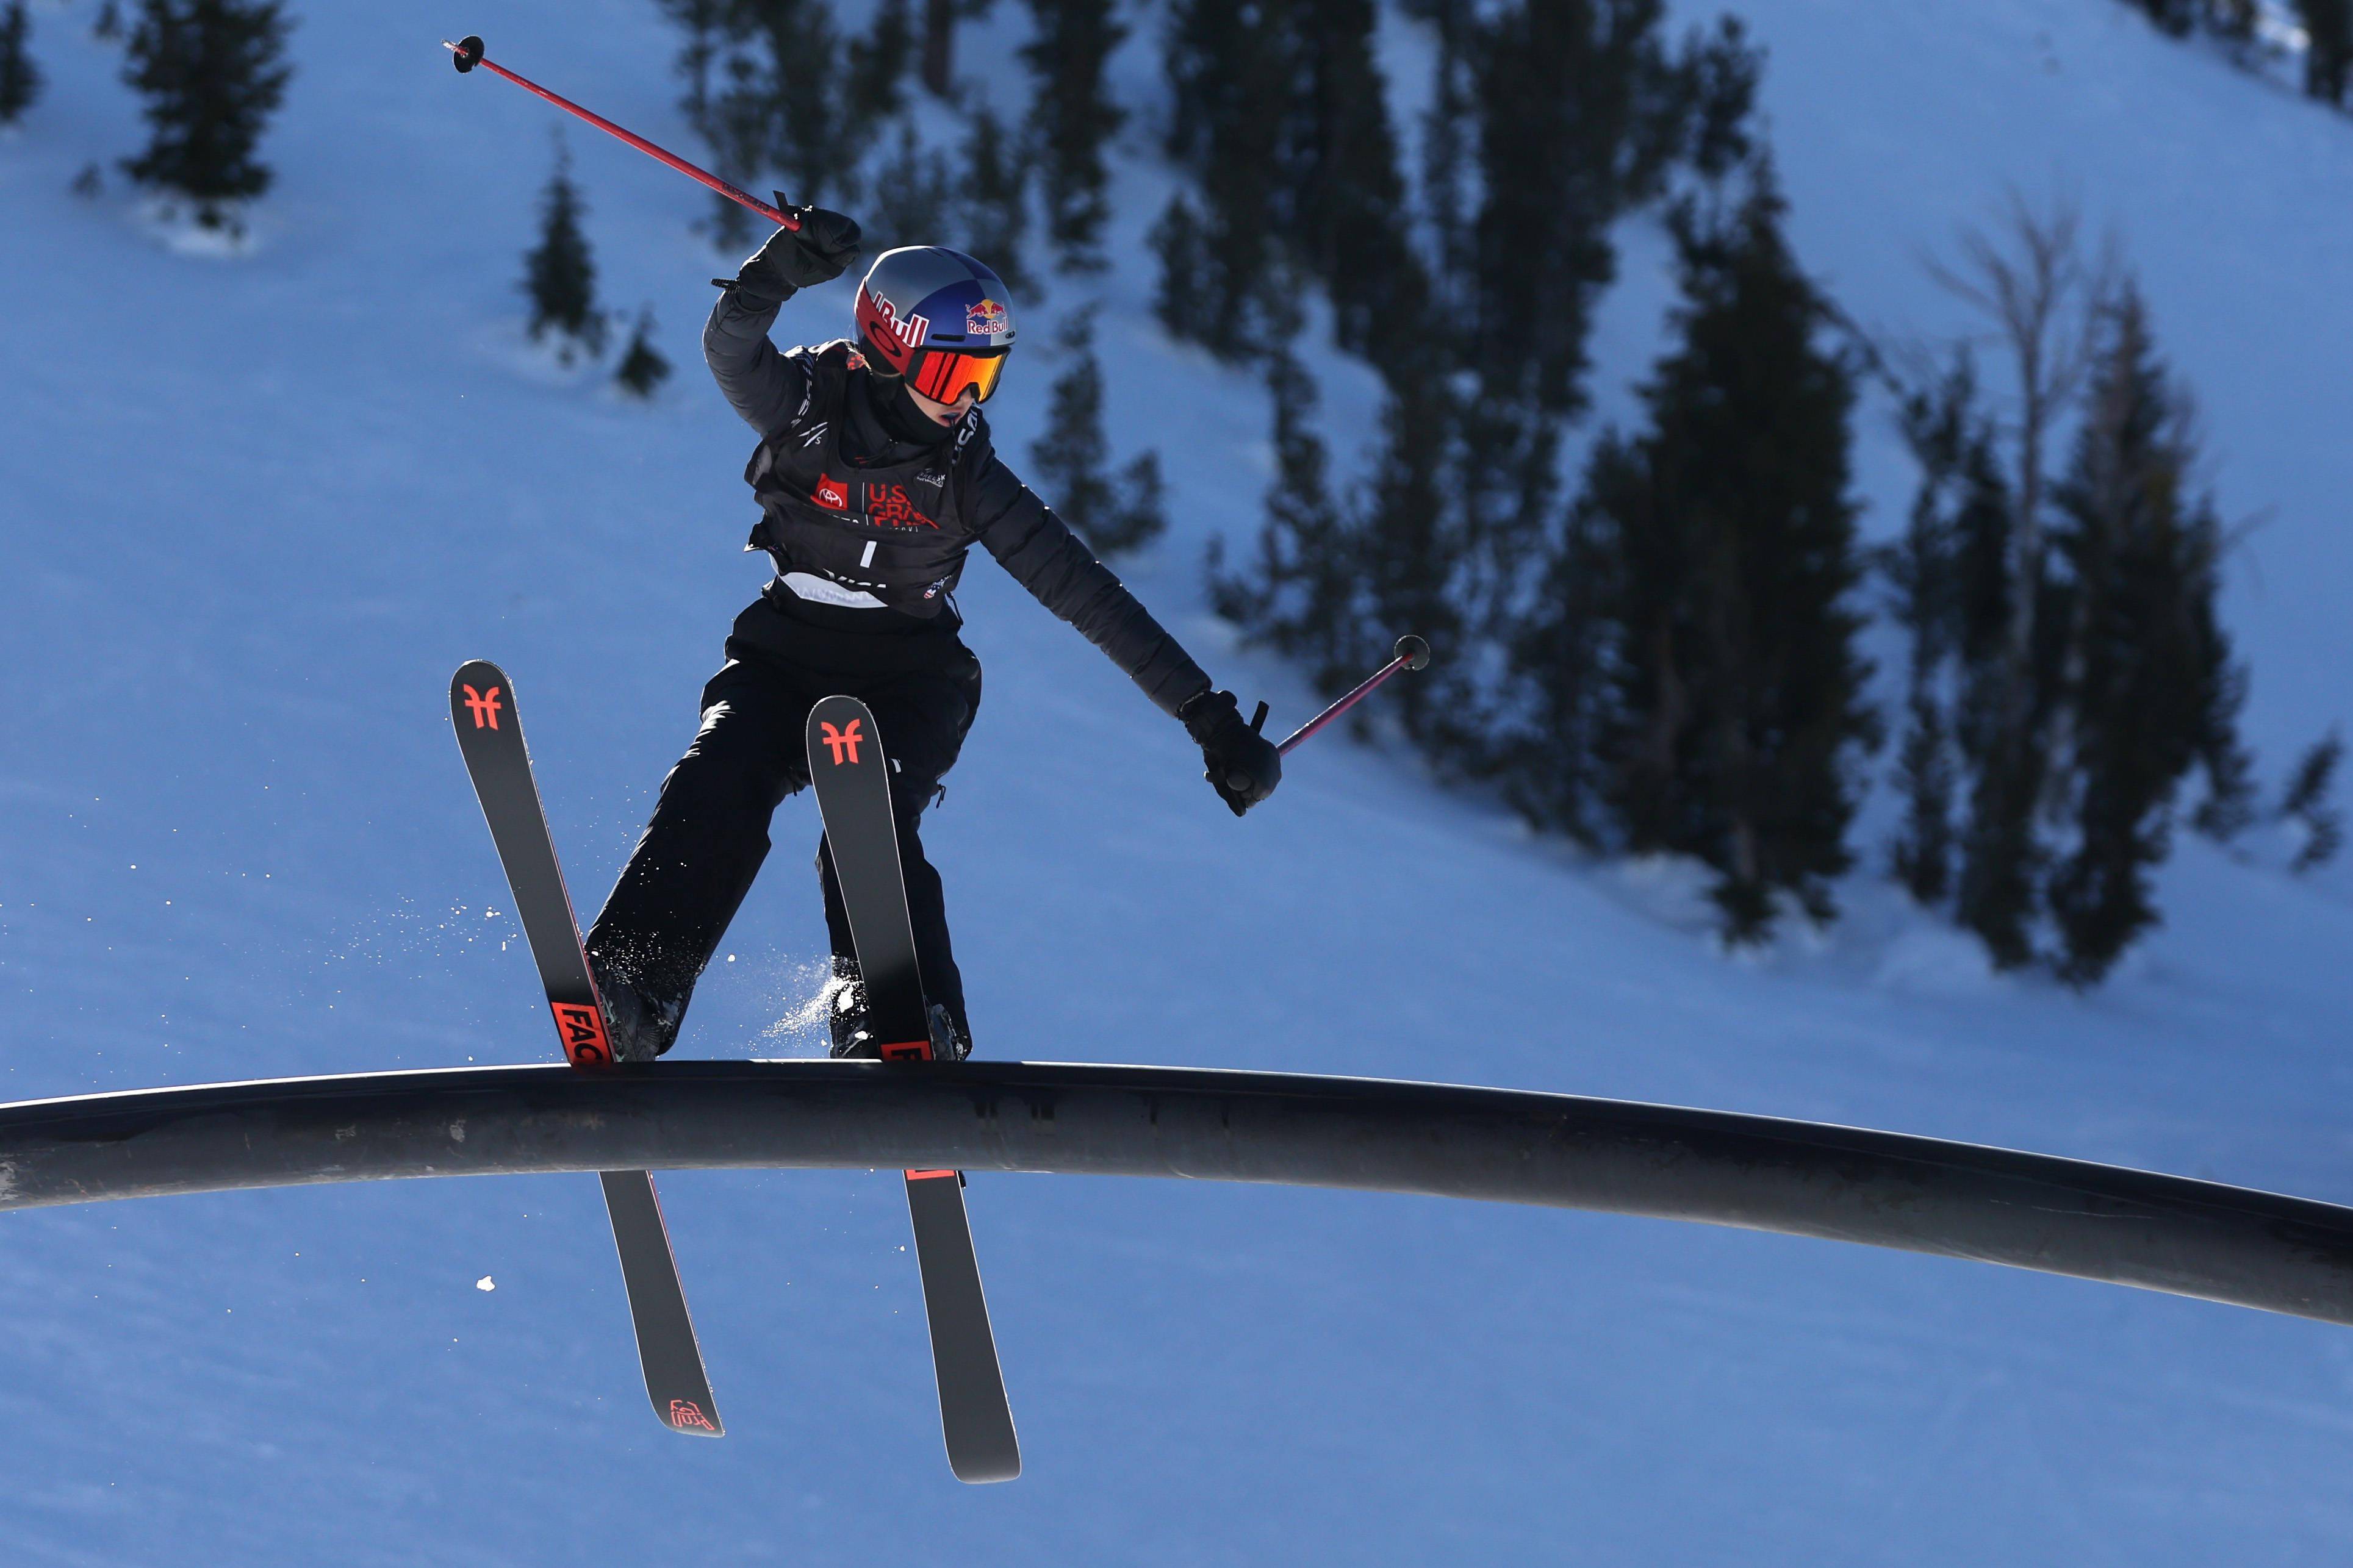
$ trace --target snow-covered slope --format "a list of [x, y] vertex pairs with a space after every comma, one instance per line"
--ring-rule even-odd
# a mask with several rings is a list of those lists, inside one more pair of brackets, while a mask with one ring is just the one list
[[[1029, 1470], [1014, 1487], [961, 1489], [942, 1465], [897, 1177], [887, 1173], [671, 1176], [667, 1205], [731, 1438], [679, 1444], [646, 1419], [604, 1224], [586, 1178], [319, 1189], [8, 1215], [0, 1238], [0, 1556], [12, 1563], [1131, 1562], [2339, 1563], [2353, 1547], [2353, 1336], [2323, 1325], [1963, 1264], [1645, 1222], [1320, 1193], [1034, 1178], [976, 1181], [971, 1198]], [[0, 1098], [275, 1074], [547, 1058], [545, 1020], [445, 722], [442, 686], [462, 658], [497, 657], [522, 687], [553, 825], [584, 904], [610, 883], [757, 571], [742, 556], [744, 432], [699, 374], [694, 338], [716, 263], [687, 229], [703, 196], [646, 159], [573, 136], [608, 299], [653, 304], [680, 375], [649, 409], [556, 374], [520, 344], [517, 276], [552, 114], [519, 91], [448, 72], [436, 38], [477, 29], [517, 66], [668, 142], [688, 144], [663, 68], [673, 43], [644, 2], [305, 8], [253, 256], [178, 255], [116, 195], [69, 196], [77, 169], [136, 145], [135, 114], [80, 6], [36, 16], [51, 92], [0, 160]], [[2095, 996], [1987, 976], [1969, 945], [1859, 879], [1841, 927], [1749, 961], [1717, 957], [1682, 871], [1585, 866], [1388, 755], [1318, 742], [1269, 807], [1236, 823], [1199, 783], [1198, 754], [1112, 668], [982, 561], [964, 595], [989, 696], [934, 826], [986, 1053], [1388, 1074], [1681, 1101], [2002, 1142], [2353, 1201], [2344, 883], [2297, 884], [2188, 842], [2164, 879], [2169, 926]], [[1917, 259], [2017, 185], [2071, 189], [2130, 243], [2175, 358], [2205, 395], [2226, 508], [2277, 510], [2232, 565], [2231, 616], [2256, 665], [2252, 734], [2274, 763], [2344, 712], [2342, 357], [2353, 126], [2165, 39], [2106, 0], [1749, 0], [1799, 251], [1863, 321], [1926, 332], [1958, 324]], [[1116, 446], [1162, 445], [1177, 526], [1129, 578], [1226, 682], [1303, 715], [1304, 687], [1205, 617], [1194, 568], [1208, 533], [1252, 527], [1267, 461], [1250, 384], [1132, 324], [1105, 325]], [[800, 800], [779, 813], [780, 849], [698, 998], [684, 1053], [813, 1054], [798, 1008], [824, 942], [807, 868], [815, 819]], [[1617, 409], [1657, 340], [1663, 256], [1638, 232], [1598, 344]], [[1132, 168], [1109, 298], [1139, 306], [1155, 174]], [[1017, 458], [1037, 430], [1047, 358], [1025, 349], [997, 425]], [[1884, 426], [1865, 424], [1863, 473], [1883, 525], [1909, 483]], [[829, 336], [847, 309], [839, 286], [796, 302], [786, 326]], [[965, 58], [1010, 58], [1018, 8], [1004, 5]], [[1363, 417], [1366, 383], [1334, 369], [1334, 420]], [[1139, 94], [1155, 80], [1147, 26], [1121, 61]]]

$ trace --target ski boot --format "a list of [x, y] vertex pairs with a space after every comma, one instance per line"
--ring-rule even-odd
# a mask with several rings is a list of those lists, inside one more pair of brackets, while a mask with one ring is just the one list
[[[880, 1059], [880, 1045], [871, 1032], [867, 1015], [863, 986], [854, 960], [838, 956], [833, 959], [833, 979], [829, 984], [828, 1022], [832, 1042], [829, 1053], [835, 1058]], [[928, 1026], [934, 1060], [959, 1061], [969, 1057], [971, 1046], [968, 1033], [957, 1027], [944, 1004], [931, 1005]]]
[[592, 956], [590, 963], [617, 1061], [627, 1063], [650, 1062], [671, 1047], [679, 1032], [686, 1003], [684, 998], [668, 999], [654, 997], [626, 978], [602, 969]]

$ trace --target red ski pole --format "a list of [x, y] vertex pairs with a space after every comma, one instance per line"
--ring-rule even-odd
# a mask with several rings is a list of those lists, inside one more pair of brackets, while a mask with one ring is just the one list
[[479, 65], [594, 125], [723, 195], [790, 230], [798, 231], [799, 221], [780, 209], [783, 195], [778, 195], [779, 206], [772, 206], [654, 143], [485, 58], [485, 43], [480, 36], [470, 36], [456, 44], [442, 39], [442, 46], [453, 53], [455, 68], [462, 75]]
[[[1286, 754], [1362, 700], [1401, 668], [1419, 670], [1427, 667], [1430, 656], [1428, 645], [1421, 637], [1409, 634], [1398, 638], [1395, 645], [1393, 659], [1278, 744], [1278, 753]], [[1252, 727], [1263, 722], [1267, 706], [1261, 701]]]

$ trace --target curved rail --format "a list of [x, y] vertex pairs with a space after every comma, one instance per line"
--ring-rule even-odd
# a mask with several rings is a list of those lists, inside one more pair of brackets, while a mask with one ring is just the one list
[[1383, 1190], [1690, 1220], [1966, 1258], [2353, 1324], [2353, 1208], [2066, 1159], [1864, 1130], [1656, 1105], [1410, 1082], [1230, 1071], [989, 1062], [901, 1066], [832, 1061], [681, 1062], [595, 1076], [560, 1066], [454, 1069], [233, 1083], [0, 1105], [0, 1209], [321, 1182], [633, 1168], [902, 1167], [1156, 1176]]

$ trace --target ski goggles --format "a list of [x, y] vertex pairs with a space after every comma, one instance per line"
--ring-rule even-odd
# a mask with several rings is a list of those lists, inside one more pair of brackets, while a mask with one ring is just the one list
[[996, 389], [1008, 356], [1003, 351], [982, 354], [934, 349], [918, 352], [915, 363], [907, 372], [909, 386], [924, 396], [942, 404], [955, 404], [968, 388], [974, 393], [976, 401], [986, 402]]

